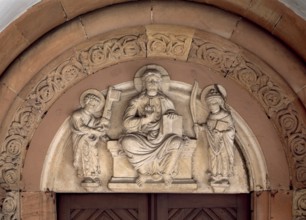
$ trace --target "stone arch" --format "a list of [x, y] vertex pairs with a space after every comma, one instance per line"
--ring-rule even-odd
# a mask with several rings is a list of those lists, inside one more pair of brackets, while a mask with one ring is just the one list
[[[146, 16], [147, 20], [141, 20], [129, 26], [139, 26], [133, 28], [121, 29], [120, 24], [116, 24], [119, 31], [107, 32], [103, 27], [98, 29], [96, 24], [107, 16], [98, 12], [83, 18], [82, 22], [76, 20], [71, 22], [61, 29], [54, 33], [28, 52], [7, 71], [8, 81], [12, 82], [20, 75], [19, 71], [24, 69], [32, 80], [24, 85], [20, 84], [20, 92], [7, 116], [3, 131], [1, 134], [4, 141], [3, 148], [7, 156], [14, 158], [20, 154], [17, 164], [21, 169], [23, 165], [22, 158], [26, 153], [25, 149], [30, 143], [27, 155], [31, 154], [31, 140], [35, 130], [50, 107], [56, 99], [79, 80], [86, 78], [91, 73], [115, 64], [135, 59], [151, 58], [156, 59], [178, 60], [188, 63], [194, 63], [222, 75], [235, 80], [240, 84], [256, 98], [268, 116], [278, 129], [275, 133], [279, 133], [286, 144], [284, 146], [290, 166], [294, 166], [290, 174], [294, 176], [293, 186], [298, 189], [304, 185], [304, 167], [302, 162], [305, 155], [300, 147], [299, 141], [303, 140], [304, 134], [303, 109], [294, 93], [279, 76], [284, 74], [277, 73], [275, 63], [271, 62], [268, 66], [262, 61], [242, 48], [244, 41], [239, 42], [240, 47], [222, 39], [232, 32], [233, 28], [219, 34], [215, 29], [211, 30], [204, 26], [196, 29], [191, 25], [187, 27], [170, 25], [166, 28], [162, 26], [146, 25], [151, 22], [147, 13]], [[139, 47], [136, 55], [116, 56], [110, 57], [106, 63], [88, 66], [82, 57], [80, 51], [88, 54], [93, 43], [105, 43], [113, 39], [124, 44], [126, 37]], [[187, 49], [184, 53], [179, 55], [151, 50], [148, 46], [150, 41], [154, 41], [156, 32], [166, 36], [175, 36], [178, 31], [186, 36], [183, 46]], [[49, 58], [41, 58], [39, 64], [35, 67], [37, 71], [27, 68], [27, 65], [33, 65], [33, 59], [40, 56], [47, 47], [48, 40], [53, 45], [68, 33], [75, 40], [65, 47], [51, 48], [55, 50]], [[3, 178], [5, 187], [12, 190], [18, 190], [20, 186], [18, 180], [14, 181], [14, 175], [19, 176], [19, 167], [16, 174], [12, 168], [5, 170]], [[234, 61], [229, 59], [229, 67], [222, 61], [223, 66], [213, 62], [215, 57], [204, 57], [203, 52], [212, 47], [217, 56], [226, 57], [235, 57]], [[303, 67], [292, 57], [286, 65], [287, 70], [294, 65], [296, 76], [303, 76]], [[225, 26], [221, 23], [223, 16], [231, 19], [232, 28], [240, 18], [222, 12], [217, 22], [220, 26], [219, 31]], [[288, 173], [286, 182], [281, 188], [276, 187], [272, 189], [289, 189], [290, 176]], [[246, 71], [252, 75], [245, 78], [239, 78], [240, 71]], [[144, 8], [150, 11], [150, 4], [142, 4]], [[186, 10], [192, 11], [193, 7], [186, 5]], [[208, 41], [213, 42], [211, 47], [206, 47]], [[250, 25], [245, 23], [244, 25], [254, 31]], [[147, 45], [146, 50], [142, 49], [142, 44]], [[202, 10], [217, 10], [209, 7]], [[26, 171], [22, 171], [24, 178], [26, 178]], [[287, 148], [297, 145], [297, 149]], [[230, 66], [234, 63], [238, 63], [238, 66]], [[128, 6], [120, 10], [128, 10]], [[19, 109], [14, 116], [15, 109]], [[55, 92], [52, 97], [52, 88]], [[19, 129], [17, 133], [12, 130]], [[282, 97], [276, 97], [279, 93]], [[280, 54], [288, 53], [281, 51]], [[252, 63], [255, 59], [257, 64]], [[204, 30], [213, 34], [203, 32]], [[85, 26], [85, 33], [82, 31]], [[68, 72], [69, 77], [65, 78]]]

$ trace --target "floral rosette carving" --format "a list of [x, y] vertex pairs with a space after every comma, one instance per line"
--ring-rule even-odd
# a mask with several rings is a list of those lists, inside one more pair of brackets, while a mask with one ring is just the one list
[[7, 220], [5, 219], [15, 220], [19, 219], [18, 216], [19, 208], [19, 204], [18, 199], [19, 201], [19, 196], [18, 192], [7, 192], [6, 196], [2, 202], [0, 215], [0, 219], [2, 219]]
[[299, 121], [298, 117], [297, 112], [293, 110], [291, 105], [288, 105], [287, 107], [278, 112], [277, 117], [278, 124], [284, 134], [286, 134], [286, 137], [289, 137], [294, 134], [300, 130], [301, 130]]
[[138, 35], [130, 35], [122, 36], [108, 40], [97, 43], [85, 50], [79, 52], [79, 58], [86, 70], [90, 74], [106, 65], [117, 61], [125, 58], [129, 59], [137, 57], [146, 57], [146, 39], [144, 34], [140, 34]]
[[19, 174], [19, 170], [22, 160], [23, 152], [27, 145], [29, 140], [33, 134], [36, 127], [43, 116], [49, 105], [51, 105], [54, 100], [62, 90], [66, 88], [72, 83], [86, 75], [82, 67], [81, 63], [74, 58], [73, 58], [64, 62], [42, 79], [38, 83], [32, 90], [32, 91], [28, 96], [24, 105], [17, 112], [14, 117], [14, 119], [10, 125], [7, 135], [4, 140], [0, 160], [0, 184], [5, 189], [18, 189]]
[[291, 147], [291, 149], [293, 153], [296, 157], [302, 157], [306, 155], [306, 143], [305, 136], [303, 134], [299, 133], [292, 135], [289, 140], [289, 143]]
[[299, 119], [298, 117], [298, 113], [294, 110], [292, 105], [288, 105], [285, 109], [283, 109], [277, 113], [277, 124], [281, 130], [287, 144], [290, 148], [291, 153], [293, 156], [295, 171], [296, 180], [303, 186], [306, 182], [306, 136], [305, 127]]
[[266, 86], [264, 86], [258, 90], [258, 96], [260, 100], [263, 104], [263, 106], [267, 107], [267, 113], [271, 116], [283, 108], [285, 107], [288, 102], [286, 98], [280, 90], [279, 87], [275, 86], [272, 82], [269, 81]]
[[256, 66], [248, 62], [245, 62], [245, 64], [238, 67], [234, 69], [233, 76], [234, 77], [243, 85], [248, 87], [250, 91], [258, 91], [260, 86], [258, 83], [259, 78], [261, 77], [261, 72], [257, 70]]
[[[254, 62], [250, 61], [243, 56], [240, 51], [234, 49], [230, 52], [215, 43], [195, 38], [193, 41], [189, 56], [189, 61], [199, 63], [207, 66], [219, 72], [226, 77], [232, 78], [244, 87], [247, 88], [252, 95], [257, 98], [264, 108], [267, 114], [274, 122], [277, 126], [280, 132], [282, 137], [289, 147], [286, 151], [291, 153], [292, 157], [290, 161], [296, 170], [295, 177], [302, 188], [306, 185], [306, 154], [305, 145], [306, 141], [305, 134], [305, 129], [303, 123], [299, 121], [299, 117], [297, 113], [289, 103], [292, 101], [280, 87], [271, 81], [268, 75], [264, 72]], [[290, 110], [286, 107], [289, 106]]]
[[184, 57], [185, 55], [188, 51], [189, 47], [190, 37], [183, 35], [177, 35], [169, 33], [155, 33], [151, 35], [150, 35], [148, 43], [148, 54], [152, 56], [157, 56], [168, 57], [166, 56], [175, 57]]
[[64, 62], [51, 72], [42, 80], [41, 80], [33, 90], [31, 94], [27, 98], [27, 103], [31, 106], [40, 111], [42, 111], [49, 102], [54, 99], [58, 92], [68, 87], [70, 82], [74, 82], [76, 80], [85, 77], [86, 73], [81, 63], [74, 58], [74, 57]]
[[226, 76], [231, 73], [233, 72], [233, 70], [239, 66], [243, 60], [242, 56], [239, 54], [228, 51], [227, 51], [219, 45], [199, 39], [193, 39], [193, 40], [190, 52], [189, 57], [192, 60], [199, 61], [202, 63], [207, 65], [217, 71], [219, 71], [225, 75], [223, 76]]
[[217, 71], [221, 71], [221, 65], [223, 62], [223, 55], [224, 53], [222, 49], [216, 45], [208, 42], [203, 41], [199, 39], [194, 39], [192, 43], [192, 47], [190, 53], [190, 57], [198, 59], [210, 66], [213, 66]]
[[295, 220], [301, 220], [306, 218], [306, 190], [298, 190], [300, 191], [296, 191], [294, 197], [294, 202], [293, 206], [294, 212]]
[[304, 157], [303, 160], [298, 161], [296, 165], [297, 169], [296, 167], [296, 180], [300, 183], [302, 183], [300, 187], [303, 187], [306, 183], [306, 170], [305, 163], [306, 161]]

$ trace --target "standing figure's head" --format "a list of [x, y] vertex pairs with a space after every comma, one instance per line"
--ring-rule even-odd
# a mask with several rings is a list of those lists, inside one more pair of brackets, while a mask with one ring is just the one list
[[91, 111], [89, 112], [94, 112], [98, 111], [98, 107], [99, 107], [101, 101], [99, 97], [93, 94], [87, 94], [84, 98], [84, 102], [86, 110]]
[[160, 86], [162, 79], [161, 74], [158, 70], [154, 69], [147, 69], [144, 73], [142, 79], [143, 83], [143, 87], [146, 91], [147, 95], [151, 96], [155, 96], [157, 95], [159, 90], [161, 90], [161, 84]]
[[101, 114], [105, 103], [105, 99], [102, 93], [99, 91], [95, 89], [90, 89], [85, 91], [84, 91], [80, 97], [80, 102], [82, 109], [84, 109], [88, 112], [97, 115], [97, 116]]
[[210, 89], [205, 98], [206, 101], [209, 109], [212, 113], [216, 113], [220, 112], [221, 109], [226, 110], [224, 98], [222, 94], [219, 90], [216, 84], [214, 87], [215, 88]]

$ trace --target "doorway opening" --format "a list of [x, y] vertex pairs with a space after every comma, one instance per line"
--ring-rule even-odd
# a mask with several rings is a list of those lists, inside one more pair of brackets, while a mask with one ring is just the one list
[[250, 194], [147, 194], [143, 193], [133, 194], [128, 193], [94, 194], [66, 194], [57, 194], [57, 215], [59, 220], [147, 220], [246, 220], [251, 219], [251, 213]]

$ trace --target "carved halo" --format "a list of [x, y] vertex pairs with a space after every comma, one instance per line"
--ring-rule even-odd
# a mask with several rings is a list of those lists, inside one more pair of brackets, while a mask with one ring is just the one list
[[[205, 101], [206, 96], [210, 90], [215, 88], [215, 85], [210, 85], [205, 88], [203, 90], [201, 94], [201, 103], [206, 103], [206, 99]], [[218, 89], [222, 95], [224, 99], [226, 99], [227, 93], [224, 87], [218, 84], [217, 85]]]
[[105, 103], [105, 98], [101, 92], [95, 89], [91, 89], [84, 91], [80, 97], [80, 103], [83, 109], [85, 106], [85, 99], [86, 95], [91, 94], [92, 94], [100, 98], [100, 103], [98, 107], [99, 110], [103, 110], [102, 109]]
[[163, 92], [167, 92], [169, 89], [170, 82], [170, 78], [168, 73], [167, 70], [160, 66], [155, 64], [150, 64], [142, 67], [136, 72], [134, 79], [134, 83], [135, 89], [139, 92], [141, 92], [143, 88], [142, 89], [143, 85], [142, 77], [144, 73], [147, 69], [153, 69], [158, 70], [161, 74], [162, 80], [161, 85], [162, 83], [161, 88]]

